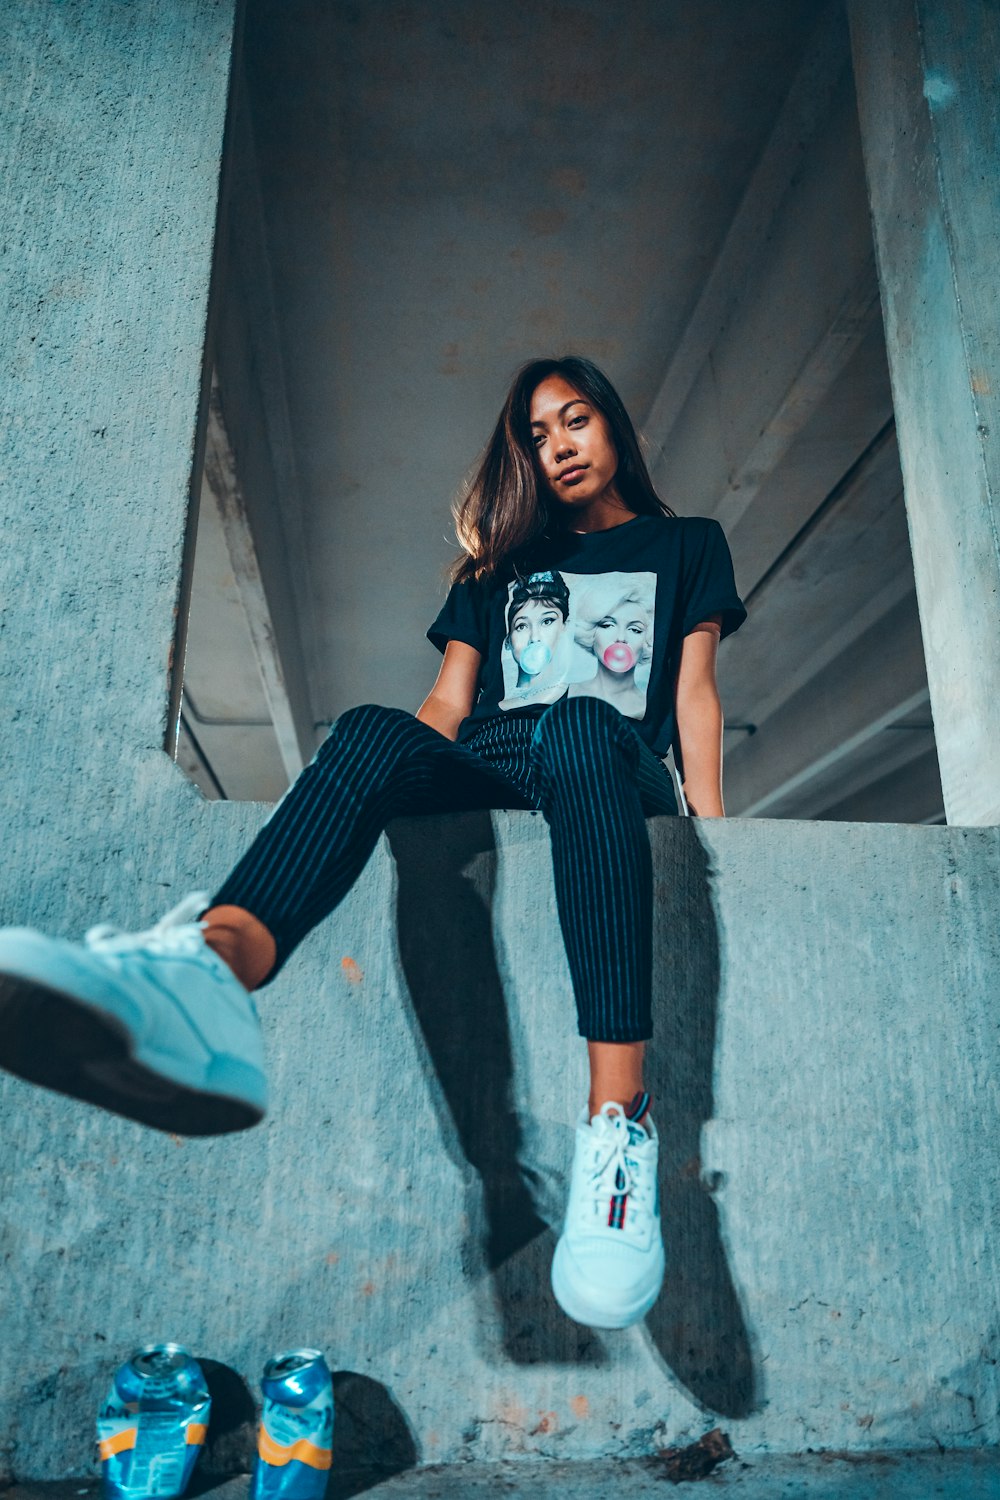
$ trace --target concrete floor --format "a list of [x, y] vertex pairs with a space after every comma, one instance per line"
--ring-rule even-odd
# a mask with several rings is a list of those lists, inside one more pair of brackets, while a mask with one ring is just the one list
[[[745, 1500], [897, 1500], [923, 1500], [942, 1494], [950, 1500], [1000, 1500], [1000, 1453], [996, 1449], [948, 1453], [822, 1454], [734, 1457], [701, 1482], [709, 1493], [732, 1493]], [[333, 1476], [326, 1500], [345, 1500], [365, 1494], [375, 1500], [464, 1500], [469, 1497], [504, 1496], [511, 1500], [599, 1500], [612, 1495], [663, 1497], [666, 1475], [659, 1459], [628, 1461], [600, 1461], [592, 1463], [524, 1462], [425, 1468], [380, 1480], [349, 1475]], [[62, 1483], [20, 1483], [5, 1491], [3, 1500], [97, 1500], [101, 1489], [93, 1482], [71, 1481]], [[248, 1480], [244, 1475], [210, 1486], [192, 1485], [189, 1500], [245, 1500]]]

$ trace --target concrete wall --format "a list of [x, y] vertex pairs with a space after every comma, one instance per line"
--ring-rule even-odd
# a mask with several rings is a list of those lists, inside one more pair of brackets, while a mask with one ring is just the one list
[[1000, 693], [1000, 636], [996, 628], [1000, 578], [1000, 312], [994, 292], [1000, 204], [993, 187], [1000, 169], [1000, 114], [996, 83], [1000, 60], [1000, 11], [992, 4], [951, 5], [935, 0], [849, 0], [858, 99], [918, 600], [946, 812], [951, 823], [990, 825], [1000, 823]]
[[[3, 1087], [6, 1377], [0, 1441], [17, 1476], [85, 1472], [93, 1412], [112, 1367], [143, 1339], [177, 1338], [233, 1371], [254, 1390], [265, 1356], [297, 1341], [321, 1345], [336, 1370], [360, 1374], [367, 1420], [423, 1461], [528, 1453], [559, 1456], [641, 1453], [722, 1420], [738, 1451], [983, 1445], [999, 1440], [997, 1373], [998, 1054], [996, 1019], [998, 845], [996, 830], [657, 820], [656, 1019], [658, 1034], [651, 1075], [664, 1150], [662, 1182], [670, 1269], [664, 1294], [644, 1329], [601, 1335], [571, 1325], [552, 1304], [546, 1278], [586, 1068], [555, 918], [547, 830], [536, 815], [509, 812], [394, 824], [350, 898], [261, 998], [274, 1098], [267, 1124], [243, 1136], [197, 1142], [161, 1136], [9, 1080]], [[118, 820], [91, 838], [87, 873], [55, 920], [69, 929], [106, 910], [134, 922], [225, 868], [261, 811], [234, 804], [197, 804], [165, 760], [143, 788], [143, 815], [158, 831], [137, 837]], [[45, 889], [66, 876], [58, 837], [32, 848], [20, 904], [26, 914], [45, 917]]]
[[[322, 1345], [357, 1397], [356, 1421], [406, 1461], [527, 1452], [564, 1455], [641, 1452], [724, 1419], [738, 1449], [994, 1443], [997, 1439], [996, 1162], [998, 830], [667, 821], [656, 824], [658, 1043], [651, 1077], [663, 1136], [670, 1278], [648, 1327], [611, 1337], [576, 1329], [553, 1309], [545, 1279], [584, 1072], [554, 910], [546, 827], [529, 813], [399, 823], [346, 903], [262, 998], [275, 1101], [269, 1122], [248, 1136], [195, 1143], [157, 1134], [3, 1080], [3, 1365], [0, 1448], [7, 1473], [51, 1477], [89, 1470], [93, 1414], [113, 1367], [142, 1339], [177, 1338], [227, 1367], [231, 1455], [246, 1440], [250, 1382], [274, 1348], [303, 1340]], [[8, 227], [0, 340], [7, 378], [0, 447], [5, 505], [3, 704], [3, 918], [73, 934], [103, 917], [142, 924], [194, 886], [217, 882], [262, 816], [260, 807], [205, 803], [161, 751], [197, 409], [232, 17], [213, 0], [35, 3], [7, 18], [0, 210]]]

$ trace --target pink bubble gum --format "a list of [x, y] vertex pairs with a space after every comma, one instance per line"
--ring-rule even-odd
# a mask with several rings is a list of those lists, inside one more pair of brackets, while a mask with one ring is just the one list
[[632, 669], [636, 661], [635, 655], [625, 643], [617, 642], [607, 646], [602, 656], [603, 663], [609, 670], [619, 673], [623, 673]]

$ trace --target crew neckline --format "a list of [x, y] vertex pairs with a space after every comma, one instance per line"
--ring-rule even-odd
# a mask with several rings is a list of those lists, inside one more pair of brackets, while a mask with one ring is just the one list
[[622, 531], [649, 517], [640, 513], [635, 515], [626, 521], [614, 526], [590, 532], [580, 532], [570, 528], [567, 534], [580, 542], [603, 537]]

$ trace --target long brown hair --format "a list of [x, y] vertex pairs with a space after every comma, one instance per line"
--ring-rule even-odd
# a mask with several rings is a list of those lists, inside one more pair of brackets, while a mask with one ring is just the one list
[[516, 558], [538, 540], [558, 534], [563, 514], [539, 477], [530, 424], [530, 400], [538, 385], [552, 375], [561, 376], [606, 417], [619, 461], [614, 483], [626, 506], [635, 513], [675, 517], [675, 513], [655, 493], [632, 421], [611, 382], [595, 364], [580, 356], [531, 360], [520, 369], [513, 380], [496, 425], [471, 483], [452, 509], [462, 556], [451, 566], [451, 579], [456, 582], [493, 576], [507, 558]]

